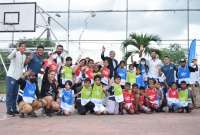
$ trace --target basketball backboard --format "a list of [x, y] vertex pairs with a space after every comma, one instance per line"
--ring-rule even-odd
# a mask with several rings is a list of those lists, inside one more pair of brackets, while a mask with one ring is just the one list
[[36, 3], [34, 2], [27, 2], [25, 3], [0, 3], [0, 32], [35, 32], [36, 18]]

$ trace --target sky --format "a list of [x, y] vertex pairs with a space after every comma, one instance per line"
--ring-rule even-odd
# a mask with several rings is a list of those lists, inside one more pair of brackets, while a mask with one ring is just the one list
[[[82, 14], [74, 13], [70, 13], [70, 40], [79, 40], [81, 35], [82, 40], [126, 40], [126, 13], [124, 12], [102, 13], [96, 12], [95, 17], [91, 17], [91, 13], [80, 13]], [[163, 40], [167, 40], [171, 39], [176, 40], [187, 40], [187, 12], [170, 11], [172, 12], [130, 12], [128, 18], [129, 18], [128, 25], [128, 34], [133, 32], [159, 35]], [[117, 53], [117, 59], [121, 59], [122, 54], [120, 49], [121, 41], [101, 41], [85, 42], [81, 42], [81, 51], [78, 50], [79, 46], [79, 41], [69, 43], [70, 56], [74, 57], [78, 57], [79, 53], [83, 55], [82, 57], [88, 56], [92, 57], [95, 56], [95, 59], [100, 60], [100, 51], [103, 45], [107, 48], [107, 53], [111, 50], [115, 50]], [[126, 0], [71, 0], [70, 6], [72, 11], [76, 11], [85, 10], [89, 11], [110, 10], [126, 10]], [[187, 8], [187, 0], [129, 0], [128, 6], [129, 10], [138, 10], [171, 9], [183, 9]], [[68, 4], [68, 0], [35, 0], [40, 7], [47, 11], [67, 11]], [[200, 23], [200, 12], [190, 12], [190, 39], [199, 39]], [[56, 35], [56, 39], [52, 34], [52, 39], [67, 40], [67, 32], [60, 27], [52, 20], [51, 23], [51, 28], [53, 32]], [[44, 30], [44, 28], [38, 27], [35, 32], [29, 33], [15, 33], [15, 40], [22, 38], [27, 38], [38, 37]], [[67, 14], [62, 13], [59, 18], [54, 14], [49, 14], [60, 23], [67, 29]], [[159, 46], [162, 47], [167, 47], [171, 43], [180, 43], [182, 47], [187, 47], [187, 42], [179, 42], [175, 41], [171, 42], [162, 41]], [[195, 9], [200, 8], [200, 0], [190, 0], [190, 8]], [[0, 33], [0, 40], [8, 40], [12, 39], [12, 33]], [[37, 14], [37, 24], [45, 26], [45, 22], [40, 14]], [[34, 0], [15, 0], [15, 2], [33, 2]], [[0, 42], [1, 46], [0, 47], [5, 47], [10, 42]], [[2, 3], [13, 2], [13, 0], [1, 0]], [[59, 42], [67, 48], [68, 48], [67, 42]], [[158, 45], [152, 44], [153, 47], [158, 47]], [[42, 15], [46, 18], [48, 17], [45, 14]], [[87, 28], [84, 27], [87, 22]], [[198, 44], [198, 50], [199, 48], [199, 41]]]

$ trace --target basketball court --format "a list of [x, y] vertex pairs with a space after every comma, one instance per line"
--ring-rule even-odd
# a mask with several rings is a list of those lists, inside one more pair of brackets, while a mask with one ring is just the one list
[[109, 135], [113, 134], [118, 135], [169, 135], [189, 135], [187, 134], [195, 135], [199, 135], [200, 123], [200, 110], [193, 110], [193, 112], [189, 114], [169, 113], [141, 114], [137, 115], [116, 115], [110, 116], [112, 115], [101, 116], [89, 115], [83, 116], [76, 114], [68, 117], [62, 116], [54, 116], [52, 117], [40, 116], [37, 118], [19, 118], [18, 116], [14, 117], [10, 117], [5, 114], [5, 105], [1, 103], [0, 106], [0, 129], [1, 135], [8, 135], [12, 134], [19, 135], [42, 135], [46, 134], [51, 135], [102, 135]]

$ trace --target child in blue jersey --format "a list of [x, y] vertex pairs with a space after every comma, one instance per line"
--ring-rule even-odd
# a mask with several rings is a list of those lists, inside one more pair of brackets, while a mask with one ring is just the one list
[[71, 88], [72, 86], [72, 82], [70, 81], [66, 81], [65, 84], [65, 88], [62, 88], [59, 93], [59, 99], [60, 103], [61, 113], [62, 114], [67, 116], [73, 113], [74, 111], [74, 99], [75, 95], [74, 97], [74, 92]]
[[39, 98], [39, 91], [37, 86], [36, 85], [36, 76], [34, 72], [28, 71], [24, 74], [25, 75], [18, 80], [18, 81], [20, 88], [18, 95], [17, 101], [19, 106], [20, 116], [22, 118], [26, 117], [25, 116], [25, 114], [31, 114], [31, 116], [36, 117], [38, 117], [37, 116], [34, 111], [40, 109], [42, 107], [43, 103], [43, 102], [38, 100]]
[[137, 68], [136, 71], [136, 83], [138, 87], [138, 88], [145, 87], [146, 88], [145, 82], [143, 76], [142, 77], [141, 72], [139, 68]]
[[120, 62], [116, 70], [116, 73], [119, 77], [120, 75], [121, 80], [120, 84], [123, 88], [125, 85], [127, 75], [126, 64], [127, 63], [123, 60], [121, 61]]
[[186, 60], [185, 59], [181, 59], [180, 63], [182, 64], [178, 67], [177, 73], [178, 83], [181, 84], [181, 81], [186, 81], [187, 84], [190, 84], [190, 72], [189, 67], [186, 63]]

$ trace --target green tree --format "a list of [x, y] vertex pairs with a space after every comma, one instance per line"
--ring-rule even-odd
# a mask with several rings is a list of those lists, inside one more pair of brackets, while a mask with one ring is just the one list
[[169, 48], [165, 48], [161, 50], [160, 51], [160, 59], [163, 60], [165, 56], [168, 56], [171, 60], [173, 62], [176, 64], [179, 64], [180, 59], [182, 58], [186, 58], [186, 49], [180, 48], [182, 47], [178, 44], [171, 44]]
[[[139, 57], [141, 57], [143, 52], [143, 50], [145, 54], [150, 53], [150, 51], [153, 49], [149, 48], [150, 42], [155, 41], [153, 42], [157, 42], [161, 41], [160, 37], [156, 35], [141, 34], [133, 33], [129, 35], [129, 39], [124, 41], [122, 44], [121, 49], [122, 47], [123, 55], [124, 53], [123, 59], [126, 60], [133, 54], [131, 53], [139, 53]], [[136, 51], [129, 51], [125, 52], [125, 51], [128, 46], [134, 46], [136, 49]]]
[[16, 47], [16, 45], [17, 44], [22, 41], [26, 42], [27, 48], [33, 48], [39, 46], [37, 45], [41, 45], [45, 47], [54, 47], [56, 45], [55, 42], [54, 42], [51, 40], [49, 40], [45, 38], [34, 38], [30, 39], [22, 38], [24, 39], [19, 39], [16, 44], [15, 45], [12, 45], [11, 43], [10, 47], [13, 48], [11, 47]]

